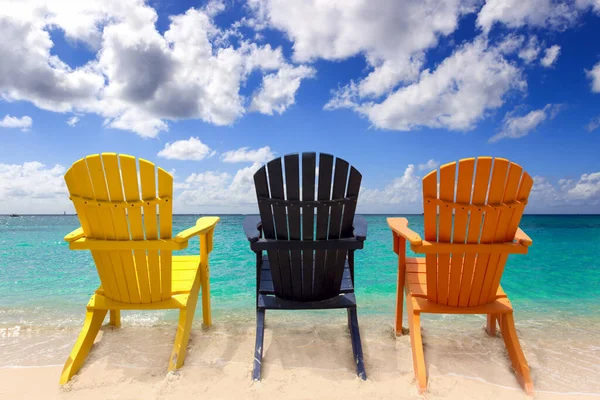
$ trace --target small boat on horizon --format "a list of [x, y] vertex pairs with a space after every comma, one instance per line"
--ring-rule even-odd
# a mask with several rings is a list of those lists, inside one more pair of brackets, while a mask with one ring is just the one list
[[19, 217], [19, 215], [15, 214], [11, 214], [8, 216], [13, 217]]

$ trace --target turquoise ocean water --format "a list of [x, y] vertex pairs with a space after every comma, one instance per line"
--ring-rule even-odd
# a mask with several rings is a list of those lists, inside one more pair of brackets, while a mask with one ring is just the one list
[[[542, 358], [533, 362], [559, 370], [565, 362], [585, 366], [578, 374], [595, 376], [583, 392], [599, 392], [600, 354], [600, 216], [538, 216], [526, 215], [520, 226], [535, 241], [527, 255], [510, 255], [501, 284], [512, 300], [521, 337], [526, 343], [526, 353]], [[70, 251], [62, 237], [79, 226], [76, 216], [24, 216], [16, 218], [0, 216], [0, 366], [31, 365], [56, 362], [51, 354], [43, 354], [34, 359], [22, 356], [12, 340], [20, 332], [74, 330], [82, 324], [85, 304], [100, 282], [88, 251]], [[254, 318], [255, 260], [240, 226], [244, 216], [222, 216], [214, 236], [214, 249], [210, 259], [213, 319], [223, 324], [241, 321], [252, 325]], [[393, 324], [396, 286], [396, 257], [391, 248], [391, 234], [386, 223], [386, 216], [369, 214], [366, 218], [369, 224], [368, 238], [364, 249], [356, 254], [356, 287], [361, 324]], [[123, 317], [128, 324], [152, 325], [169, 324], [177, 317], [174, 312], [163, 311], [150, 313], [131, 312]], [[463, 325], [454, 317], [432, 316], [429, 325], [429, 334], [443, 336], [461, 333]], [[197, 216], [174, 216], [174, 233], [194, 225]], [[423, 233], [422, 216], [407, 216], [412, 230]], [[195, 238], [189, 248], [177, 254], [193, 254], [198, 252], [199, 243]], [[543, 347], [553, 346], [554, 356]]]

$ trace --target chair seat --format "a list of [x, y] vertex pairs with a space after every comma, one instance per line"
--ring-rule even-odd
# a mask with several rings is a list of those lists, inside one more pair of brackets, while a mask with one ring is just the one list
[[[407, 281], [410, 293], [415, 297], [427, 298], [426, 268], [426, 262], [424, 257], [413, 258], [407, 257], [406, 260], [406, 265]], [[499, 284], [495, 299], [508, 297]]]
[[[274, 290], [270, 266], [268, 256], [264, 255], [262, 260], [261, 275], [259, 293], [268, 295], [270, 294], [274, 294]], [[352, 282], [348, 260], [346, 259], [343, 272], [340, 293], [353, 293], [354, 291], [353, 283]]]
[[[200, 255], [188, 255], [184, 256], [172, 256], [172, 286], [171, 290], [173, 295], [178, 294], [185, 294], [190, 292], [200, 265]], [[96, 292], [97, 294], [104, 295], [104, 291], [101, 285]]]

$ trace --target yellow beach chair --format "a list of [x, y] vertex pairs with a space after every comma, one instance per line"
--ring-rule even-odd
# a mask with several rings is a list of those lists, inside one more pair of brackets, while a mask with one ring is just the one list
[[[65, 365], [60, 378], [60, 384], [66, 384], [81, 367], [109, 310], [111, 326], [120, 327], [120, 310], [180, 309], [179, 322], [168, 369], [173, 371], [183, 365], [199, 292], [202, 286], [203, 323], [207, 326], [211, 326], [208, 256], [212, 249], [213, 233], [219, 217], [201, 217], [194, 226], [172, 237], [172, 209], [173, 177], [164, 170], [145, 160], [139, 158], [139, 169], [134, 156], [104, 153], [100, 155], [91, 155], [74, 163], [65, 175], [65, 180], [79, 219], [81, 227], [67, 235], [65, 239], [72, 250], [90, 250], [95, 263], [101, 284], [89, 301], [83, 328]], [[200, 256], [172, 256], [172, 251], [187, 248], [189, 238], [200, 235]]]
[[[436, 170], [423, 177], [424, 224], [425, 240], [408, 228], [406, 218], [389, 218], [388, 223], [393, 232], [394, 250], [398, 255], [398, 273], [395, 335], [402, 335], [403, 289], [405, 290], [415, 376], [421, 392], [426, 391], [427, 381], [420, 322], [420, 313], [460, 314], [487, 314], [487, 331], [490, 336], [496, 336], [496, 322], [498, 322], [514, 370], [521, 385], [528, 394], [533, 394], [533, 386], [528, 365], [520, 345], [514, 323], [512, 305], [499, 283], [509, 254], [525, 254], [532, 241], [518, 226], [533, 183], [532, 178], [518, 165], [501, 158], [480, 157], [465, 159], [455, 162], [444, 165], [440, 168], [439, 178]], [[406, 240], [414, 253], [426, 254], [424, 258], [406, 258]]]

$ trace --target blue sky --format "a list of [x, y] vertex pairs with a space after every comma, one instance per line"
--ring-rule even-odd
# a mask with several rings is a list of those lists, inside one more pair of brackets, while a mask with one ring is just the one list
[[360, 211], [390, 213], [420, 212], [420, 178], [441, 164], [462, 158], [484, 155], [503, 157], [522, 165], [536, 180], [528, 211], [542, 213], [600, 213], [600, 41], [600, 2], [596, 0], [560, 1], [546, 0], [492, 1], [369, 1], [263, 0], [193, 1], [90, 0], [81, 2], [28, 0], [19, 2], [0, 0], [0, 55], [0, 213], [59, 213], [72, 211], [61, 176], [71, 163], [85, 155], [102, 152], [126, 153], [145, 158], [174, 173], [176, 184], [176, 212], [203, 213], [255, 212], [251, 176], [256, 169], [271, 158], [293, 152], [310, 151], [327, 152], [346, 159], [364, 174]]

